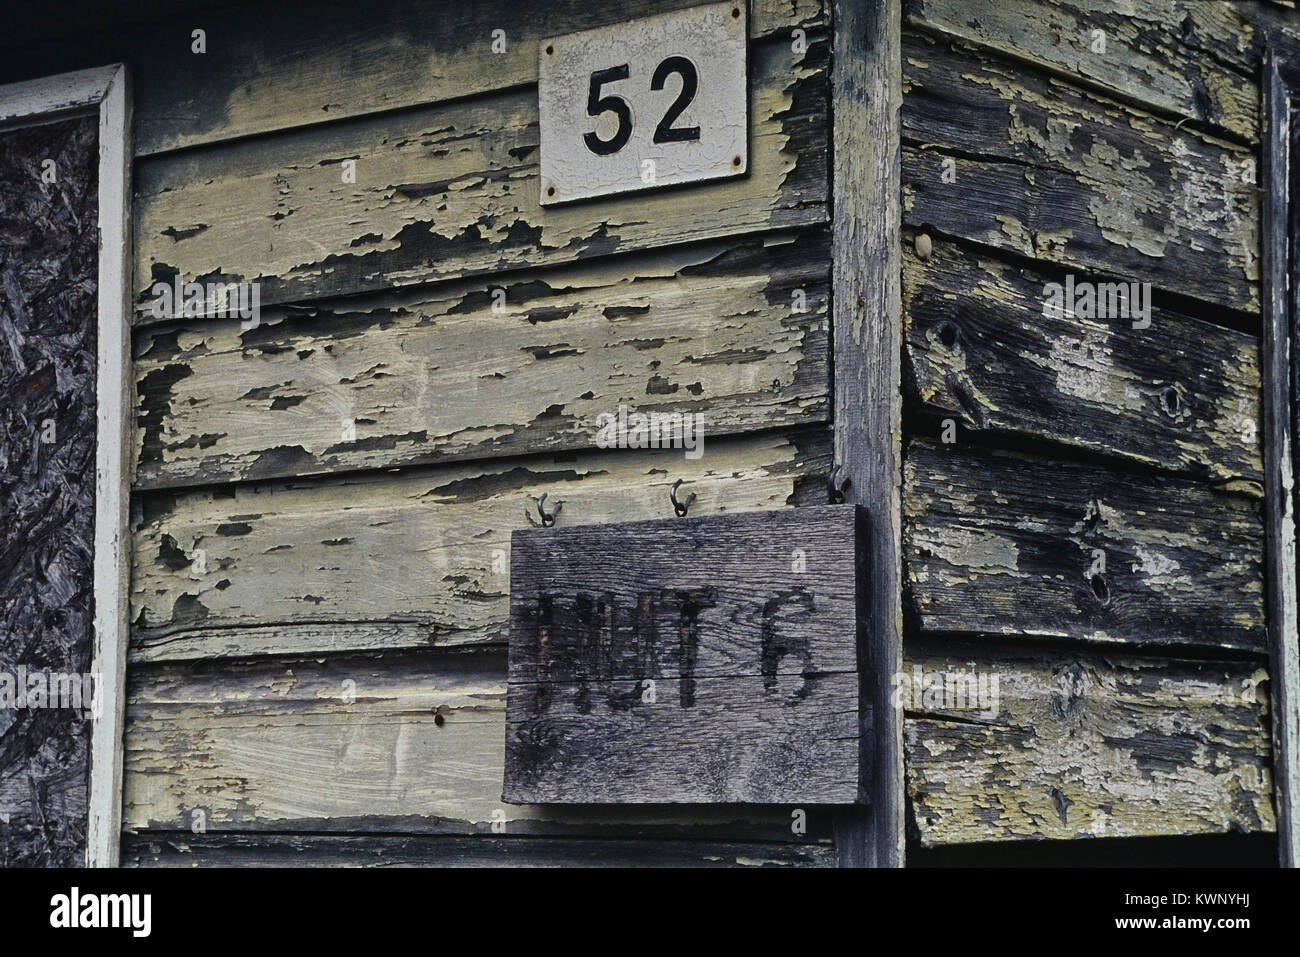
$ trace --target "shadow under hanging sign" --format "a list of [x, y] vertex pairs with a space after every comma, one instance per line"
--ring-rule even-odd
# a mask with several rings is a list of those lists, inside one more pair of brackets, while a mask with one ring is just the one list
[[865, 516], [857, 507], [840, 505], [618, 524], [536, 529], [512, 534], [510, 636], [504, 800], [511, 803], [662, 804], [677, 803], [854, 803], [860, 795], [858, 630], [863, 617], [858, 598]]

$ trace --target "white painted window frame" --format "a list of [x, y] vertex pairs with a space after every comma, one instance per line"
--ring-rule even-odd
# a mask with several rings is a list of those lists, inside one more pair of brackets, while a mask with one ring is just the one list
[[11, 128], [61, 114], [99, 113], [98, 216], [99, 229], [96, 478], [96, 508], [94, 529], [94, 646], [91, 670], [96, 676], [96, 705], [102, 707], [92, 724], [88, 802], [87, 865], [115, 867], [119, 862], [122, 809], [122, 769], [126, 658], [129, 633], [128, 609], [129, 561], [130, 424], [129, 331], [131, 275], [130, 194], [131, 170], [131, 107], [128, 70], [123, 63], [0, 86], [0, 127]]

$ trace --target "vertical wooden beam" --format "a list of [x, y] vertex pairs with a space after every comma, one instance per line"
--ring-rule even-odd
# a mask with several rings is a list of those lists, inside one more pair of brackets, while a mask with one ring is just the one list
[[1272, 44], [1265, 56], [1263, 89], [1264, 101], [1263, 181], [1265, 204], [1261, 244], [1263, 274], [1262, 399], [1262, 432], [1266, 477], [1267, 618], [1270, 643], [1271, 702], [1273, 718], [1274, 773], [1280, 861], [1283, 867], [1294, 867], [1300, 859], [1300, 835], [1295, 818], [1295, 803], [1300, 796], [1300, 649], [1297, 639], [1294, 440], [1292, 425], [1295, 403], [1292, 346], [1295, 267], [1291, 225], [1295, 220], [1291, 190], [1291, 99], [1300, 89], [1292, 85], [1294, 68], [1285, 66]]
[[127, 67], [120, 64], [110, 69], [99, 105], [99, 204], [98, 333], [95, 552], [94, 560], [95, 638], [92, 671], [97, 674], [96, 703], [99, 709], [92, 730], [88, 810], [87, 865], [118, 867], [122, 816], [124, 715], [129, 616], [130, 537], [129, 529], [131, 409], [130, 340], [132, 244], [131, 239], [131, 100]]
[[841, 866], [902, 867], [904, 854], [902, 734], [901, 710], [893, 707], [893, 676], [901, 671], [901, 299], [900, 204], [901, 13], [899, 0], [835, 0], [831, 84], [833, 172], [833, 286], [835, 454], [849, 485], [844, 496], [868, 511], [865, 630], [859, 637], [863, 684], [863, 763], [868, 805], [844, 812], [836, 823], [836, 842]]

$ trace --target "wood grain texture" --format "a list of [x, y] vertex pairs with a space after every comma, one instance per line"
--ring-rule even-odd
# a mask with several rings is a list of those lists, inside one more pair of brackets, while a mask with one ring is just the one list
[[[81, 676], [90, 673], [93, 656], [97, 339], [98, 117], [94, 114], [0, 132], [0, 405], [0, 655], [0, 866], [85, 866], [91, 729], [89, 694], [103, 689], [82, 684]], [[48, 698], [57, 675], [75, 682], [77, 707], [59, 706]], [[29, 700], [29, 676], [40, 675], [40, 697]], [[55, 182], [42, 181], [46, 160], [54, 162]]]
[[1263, 400], [1262, 435], [1266, 457], [1265, 502], [1266, 534], [1266, 598], [1271, 674], [1279, 863], [1284, 867], [1300, 866], [1300, 822], [1296, 818], [1300, 786], [1300, 640], [1298, 633], [1296, 533], [1295, 529], [1297, 442], [1300, 437], [1300, 402], [1295, 391], [1300, 383], [1300, 358], [1292, 342], [1300, 307], [1300, 294], [1296, 289], [1296, 229], [1300, 219], [1300, 206], [1296, 192], [1300, 177], [1296, 139], [1300, 129], [1293, 116], [1300, 93], [1300, 41], [1276, 36], [1276, 49], [1269, 50], [1264, 69], [1265, 106], [1264, 181], [1267, 191], [1261, 240], [1264, 275], [1262, 356]]
[[541, 835], [648, 839], [694, 837], [721, 840], [821, 843], [828, 835], [829, 810], [807, 809], [807, 833], [794, 833], [791, 808], [730, 805], [687, 808], [509, 805], [500, 801], [506, 724], [506, 662], [503, 650], [472, 653], [422, 652], [150, 666], [135, 670], [128, 705], [125, 826], [129, 831], [191, 831], [197, 821], [210, 832], [457, 834], [514, 837]]
[[97, 311], [98, 345], [94, 591], [95, 601], [93, 668], [106, 691], [107, 700], [92, 728], [87, 863], [90, 867], [116, 868], [119, 864], [122, 780], [122, 747], [129, 624], [130, 465], [130, 342], [132, 225], [130, 216], [132, 87], [130, 70], [122, 63], [113, 65], [95, 88], [100, 98], [98, 168], [99, 194]]
[[[862, 531], [855, 507], [825, 505], [794, 509], [764, 510], [513, 531], [511, 538], [510, 682], [521, 686], [589, 680], [788, 676], [856, 673], [856, 551]], [[691, 654], [679, 654], [680, 627], [690, 625]], [[598, 648], [587, 641], [593, 629], [601, 636]]]
[[[501, 654], [393, 656], [150, 666], [134, 673], [127, 741], [127, 827], [140, 833], [126, 848], [154, 840], [226, 842], [232, 834], [250, 834], [236, 846], [265, 845], [265, 833], [475, 834], [475, 840], [550, 834], [663, 840], [678, 835], [778, 842], [792, 840], [788, 808], [724, 807], [686, 809], [513, 806], [498, 802], [503, 757], [505, 664]], [[983, 645], [909, 655], [906, 672], [991, 671], [999, 677], [997, 716], [972, 720], [972, 712], [919, 703], [907, 720], [908, 784], [920, 837], [928, 845], [982, 840], [1272, 830], [1265, 675], [1255, 662], [1195, 662], [1019, 648], [1016, 652]], [[809, 808], [810, 843], [816, 823], [830, 814]], [[189, 834], [199, 809], [208, 836]], [[346, 681], [354, 681], [355, 701], [345, 703]]]
[[901, 105], [901, 11], [898, 0], [844, 0], [835, 6], [834, 63], [832, 74], [833, 192], [835, 459], [843, 468], [844, 498], [866, 510], [869, 538], [862, 554], [864, 629], [859, 638], [859, 654], [865, 676], [861, 714], [873, 719], [862, 731], [862, 767], [871, 769], [870, 809], [846, 811], [837, 825], [836, 843], [841, 866], [902, 867], [905, 847], [902, 770], [901, 715], [889, 696], [888, 679], [900, 668], [902, 643], [900, 517], [902, 407], [901, 384], [902, 337], [899, 242], [900, 214], [899, 118]]
[[1001, 257], [937, 240], [924, 261], [914, 253], [912, 235], [904, 240], [904, 290], [908, 397], [918, 410], [957, 421], [963, 433], [983, 433], [993, 440], [1045, 439], [1081, 450], [1221, 482], [1243, 479], [1258, 483], [1263, 479], [1258, 421], [1260, 389], [1259, 346], [1256, 337], [1157, 308], [1151, 311], [1149, 328], [1136, 329], [1130, 319], [1091, 319], [1045, 314], [1045, 285], [1065, 278], [1014, 264]]
[[829, 413], [828, 349], [829, 241], [825, 231], [722, 241], [548, 271], [499, 277], [487, 289], [479, 282], [441, 284], [430, 289], [344, 302], [272, 317], [247, 330], [236, 319], [178, 324], [138, 331], [136, 360], [137, 488], [297, 476], [451, 460], [595, 448], [602, 413], [663, 412], [703, 416], [705, 441], [742, 431], [825, 420]]
[[[1255, 33], [1248, 11], [1228, 3], [1187, 0], [1150, 0], [1125, 6], [1091, 0], [905, 0], [904, 11], [908, 26], [982, 46], [1006, 58], [1039, 67], [1155, 111], [1182, 117], [1255, 143], [1258, 139], [1259, 111]], [[1098, 51], [1094, 30], [1104, 31], [1104, 52]]]
[[[117, 78], [120, 65], [85, 69], [6, 84], [3, 88], [3, 100], [0, 104], [0, 123], [8, 127], [25, 122], [42, 122], [52, 115], [97, 110], [106, 90]], [[47, 67], [39, 72], [48, 72]]]
[[[1153, 284], [1157, 288], [1244, 312], [1259, 311], [1259, 205], [1254, 151], [1076, 88], [1063, 81], [936, 40], [909, 34], [904, 57], [903, 155], [904, 221], [1020, 255]], [[953, 162], [956, 182], [943, 183], [943, 162]]]
[[[827, 43], [813, 36], [805, 52], [796, 55], [787, 39], [758, 45], [752, 52], [750, 176], [740, 179], [562, 208], [539, 208], [536, 88], [242, 142], [229, 147], [184, 153], [139, 164], [135, 183], [137, 322], [152, 322], [150, 288], [155, 281], [258, 281], [262, 306], [559, 263], [745, 233], [822, 223], [827, 220]], [[356, 183], [342, 182], [346, 160], [356, 161]]]
[[[148, 155], [379, 112], [468, 97], [537, 83], [538, 41], [544, 37], [618, 23], [657, 12], [698, 5], [698, 0], [629, 0], [592, 4], [576, 0], [528, 0], [503, 4], [430, 4], [425, 0], [375, 0], [362, 6], [339, 2], [318, 4], [307, 17], [300, 10], [247, 4], [192, 15], [153, 33], [148, 40], [175, 55], [139, 58], [141, 84], [136, 129], [138, 155]], [[792, 29], [824, 30], [830, 16], [822, 0], [750, 0], [750, 21], [752, 38], [789, 37]], [[190, 55], [190, 29], [204, 26], [210, 38], [208, 55]], [[505, 51], [492, 52], [493, 30], [505, 30]]]
[[347, 479], [236, 486], [178, 494], [154, 494], [144, 499], [134, 544], [132, 660], [137, 661], [506, 641], [510, 531], [538, 524], [535, 498], [547, 492], [549, 509], [561, 501], [560, 526], [671, 516], [668, 489], [679, 476], [685, 481], [681, 494], [697, 493], [693, 514], [780, 507], [799, 501], [805, 478], [825, 475], [829, 453], [824, 429], [800, 437], [773, 434], [708, 443], [704, 457], [688, 461], [680, 451], [599, 451], [553, 459], [535, 457], [353, 476]]
[[516, 803], [677, 804], [723, 803], [853, 803], [859, 795], [857, 552], [866, 528], [856, 509], [841, 505], [514, 532], [511, 542], [511, 616], [504, 800]]
[[[852, 804], [858, 797], [858, 680], [856, 674], [822, 674], [656, 679], [656, 703], [643, 703], [646, 685], [638, 679], [544, 685], [512, 690], [507, 715], [504, 801], [523, 804], [682, 805]], [[546, 687], [547, 707], [537, 705], [537, 688]]]
[[943, 706], [951, 701], [918, 697], [906, 720], [907, 781], [912, 823], [923, 846], [994, 841], [1273, 831], [1275, 824], [1272, 802], [1266, 673], [1256, 661], [1190, 661], [983, 644], [909, 653], [909, 669], [918, 666], [923, 674], [973, 673], [997, 679], [998, 707], [993, 718]]
[[751, 868], [833, 867], [835, 850], [827, 844], [808, 844], [659, 839], [575, 838], [470, 836], [374, 835], [166, 834], [151, 833], [126, 837], [123, 864], [129, 867], [392, 867], [404, 868], [464, 867]]
[[1266, 650], [1263, 601], [1263, 527], [1258, 499], [1219, 491], [1184, 478], [1124, 473], [1102, 465], [1048, 460], [1019, 454], [940, 445], [918, 440], [909, 444], [904, 481], [904, 544], [907, 563], [908, 609], [921, 631], [1026, 634], [1138, 645], [1193, 646], [1261, 652]]

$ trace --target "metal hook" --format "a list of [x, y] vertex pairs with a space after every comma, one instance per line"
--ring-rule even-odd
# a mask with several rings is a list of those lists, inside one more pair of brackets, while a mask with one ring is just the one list
[[846, 479], [841, 483], [837, 483], [836, 476], [843, 469], [841, 465], [835, 464], [828, 475], [827, 481], [829, 500], [831, 504], [839, 504], [845, 502], [844, 492], [851, 486], [851, 479]]
[[676, 494], [678, 487], [683, 483], [683, 479], [678, 479], [670, 489], [670, 499], [673, 505], [676, 516], [681, 517], [686, 516], [689, 508], [696, 497], [695, 493], [690, 493], [684, 502], [678, 500]]
[[563, 502], [557, 503], [553, 511], [548, 514], [543, 507], [549, 493], [543, 493], [537, 501], [537, 506], [543, 527], [551, 527], [555, 525], [556, 519], [563, 505]]

